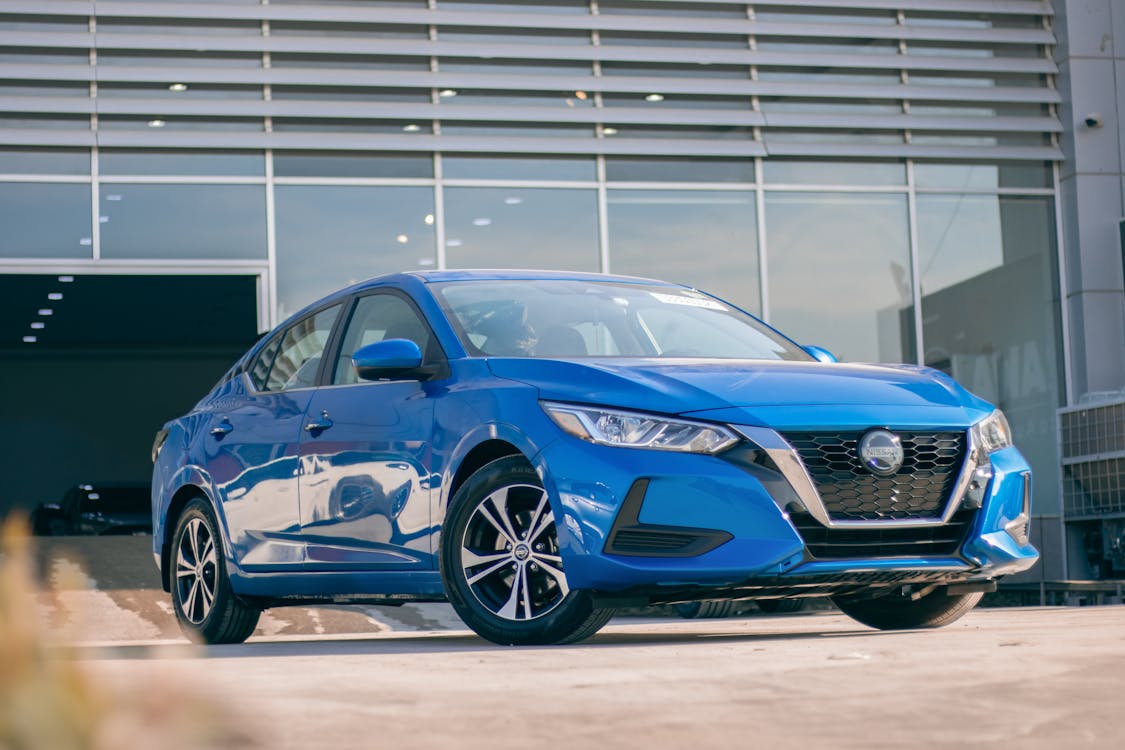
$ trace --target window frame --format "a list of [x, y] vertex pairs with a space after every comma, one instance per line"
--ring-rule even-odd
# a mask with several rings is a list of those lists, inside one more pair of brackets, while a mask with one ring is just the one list
[[[320, 387], [323, 383], [326, 354], [331, 350], [340, 329], [344, 311], [348, 310], [349, 298], [334, 298], [325, 302], [284, 326], [274, 330], [252, 356], [247, 358], [241, 372], [249, 392], [255, 395], [271, 395]], [[312, 385], [287, 388], [277, 390], [259, 389], [250, 376], [250, 371], [266, 350], [276, 342], [278, 347], [270, 354], [271, 360], [265, 376], [267, 385], [285, 336], [296, 326], [334, 307], [340, 308], [334, 321], [321, 355], [321, 361]]]

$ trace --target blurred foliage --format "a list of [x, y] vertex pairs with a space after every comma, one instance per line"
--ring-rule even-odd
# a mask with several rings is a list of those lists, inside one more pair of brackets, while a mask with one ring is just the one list
[[257, 745], [241, 721], [211, 692], [194, 686], [190, 677], [155, 660], [144, 665], [141, 680], [130, 669], [131, 681], [126, 684], [99, 673], [97, 661], [82, 661], [78, 649], [51, 642], [43, 625], [33, 567], [32, 542], [25, 520], [11, 516], [0, 529], [0, 750], [121, 750], [128, 747], [150, 750], [194, 750], [253, 747]]

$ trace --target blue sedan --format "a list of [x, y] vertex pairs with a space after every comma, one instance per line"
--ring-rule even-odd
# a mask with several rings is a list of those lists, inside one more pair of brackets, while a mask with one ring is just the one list
[[937, 627], [969, 611], [1000, 577], [1032, 567], [1038, 556], [1028, 539], [1032, 479], [1002, 413], [938, 371], [917, 366], [837, 363], [825, 350], [800, 346], [732, 305], [691, 288], [643, 279], [584, 274], [446, 271], [385, 276], [344, 289], [295, 314], [248, 351], [189, 413], [164, 425], [153, 447], [154, 556], [185, 634], [206, 643], [243, 642], [253, 631], [262, 609], [290, 604], [449, 601], [463, 620], [482, 637], [503, 644], [569, 643], [591, 636], [622, 606], [830, 596], [840, 609], [862, 623], [882, 629]]

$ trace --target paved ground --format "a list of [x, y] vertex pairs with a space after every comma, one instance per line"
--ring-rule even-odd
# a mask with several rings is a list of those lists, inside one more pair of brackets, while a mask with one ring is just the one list
[[157, 684], [171, 679], [219, 696], [244, 717], [245, 727], [267, 747], [504, 749], [564, 746], [579, 748], [959, 748], [1112, 748], [1125, 746], [1125, 607], [979, 610], [942, 631], [885, 634], [864, 629], [835, 614], [701, 621], [616, 620], [592, 640], [570, 647], [508, 648], [493, 646], [464, 631], [303, 638], [263, 637], [239, 646], [192, 649], [151, 644], [79, 649], [78, 657], [110, 684]]
[[155, 576], [146, 537], [126, 540], [59, 540], [40, 548], [42, 577], [57, 589], [39, 597], [54, 639], [78, 643], [67, 652], [103, 690], [120, 690], [117, 705], [133, 708], [130, 736], [148, 727], [147, 747], [169, 747], [161, 739], [195, 718], [209, 698], [215, 698], [250, 739], [223, 746], [242, 747], [253, 739], [259, 747], [521, 749], [564, 744], [576, 748], [919, 748], [1125, 748], [1125, 606], [977, 610], [948, 629], [880, 634], [831, 612], [704, 621], [619, 617], [592, 640], [574, 646], [518, 649], [492, 646], [464, 629], [447, 605], [354, 609], [287, 608], [268, 612], [252, 641], [239, 646], [200, 648], [183, 645]]

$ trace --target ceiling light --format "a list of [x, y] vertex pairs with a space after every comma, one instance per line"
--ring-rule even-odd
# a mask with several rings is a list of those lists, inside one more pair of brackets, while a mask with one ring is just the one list
[[63, 294], [60, 292], [52, 292], [47, 295], [47, 299], [54, 301], [58, 301], [63, 299]]
[[160, 128], [166, 126], [166, 121], [161, 119], [154, 119], [147, 122], [147, 125], [152, 128]]
[[459, 92], [453, 89], [443, 89], [438, 92], [439, 97], [444, 98], [451, 98], [457, 96]]
[[45, 323], [39, 321], [30, 323], [30, 328], [34, 330], [41, 330], [45, 328]]
[[32, 335], [22, 336], [22, 341], [25, 343], [35, 343], [38, 341], [37, 337]]
[[609, 136], [615, 135], [619, 132], [616, 128], [610, 127], [604, 127], [603, 130], [603, 134]]
[[463, 245], [463, 241], [459, 239], [451, 239], [446, 241], [446, 247], [460, 247]]
[[424, 223], [427, 225], [433, 225], [435, 220], [433, 214], [427, 214], [424, 218]]
[[182, 92], [188, 90], [188, 85], [183, 83], [174, 83], [169, 85], [168, 89], [173, 92]]
[[49, 308], [42, 308], [37, 311], [37, 314], [41, 317], [47, 317], [53, 315], [53, 309]]
[[402, 131], [409, 133], [415, 133], [420, 131], [421, 127], [416, 124], [412, 123], [404, 126]]
[[417, 265], [421, 267], [430, 267], [436, 264], [432, 258], [421, 258], [417, 260]]
[[491, 225], [492, 221], [490, 218], [484, 217], [473, 219], [472, 224], [478, 227], [485, 227]]
[[60, 283], [72, 283], [75, 277], [67, 275], [57, 277]]
[[507, 205], [520, 205], [524, 200], [520, 197], [515, 196], [511, 196], [504, 199], [504, 203]]
[[105, 196], [105, 200], [112, 202], [118, 202], [122, 200], [122, 194], [109, 194]]
[[587, 92], [580, 90], [575, 92], [575, 97], [580, 100], [587, 100], [588, 96]]
[[661, 94], [657, 93], [653, 93], [644, 97], [646, 102], [659, 102], [663, 101], [665, 97]]
[[409, 237], [404, 234], [400, 234], [396, 236], [396, 241], [401, 244], [405, 244], [409, 242]]

